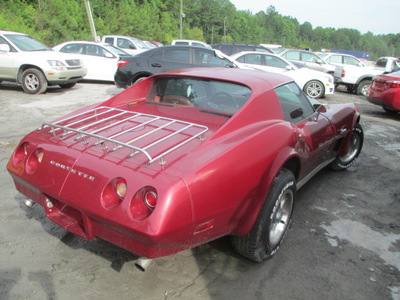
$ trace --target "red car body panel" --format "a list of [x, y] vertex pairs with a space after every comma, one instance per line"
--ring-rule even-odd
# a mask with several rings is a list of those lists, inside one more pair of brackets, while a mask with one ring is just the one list
[[[62, 124], [62, 120], [81, 114], [75, 119], [82, 129], [88, 121], [85, 117], [94, 115], [100, 122], [106, 119], [100, 113], [115, 114], [107, 108], [118, 109], [127, 114], [138, 113], [192, 123], [199, 127], [205, 126], [209, 129], [203, 134], [153, 162], [141, 153], [128, 157], [133, 150], [121, 149], [111, 151], [112, 143], [104, 140], [96, 145], [96, 136], [84, 136], [69, 132], [64, 135], [52, 125], [45, 125], [23, 138], [7, 165], [17, 190], [43, 207], [48, 217], [68, 230], [88, 240], [102, 238], [141, 256], [152, 258], [167, 255], [205, 243], [225, 235], [248, 233], [253, 225], [273, 179], [283, 166], [290, 166], [295, 175], [299, 187], [318, 170], [331, 162], [346, 145], [346, 140], [360, 115], [354, 105], [330, 105], [295, 124], [284, 121], [282, 109], [274, 88], [292, 81], [288, 77], [256, 71], [206, 68], [173, 71], [149, 77], [105, 102], [78, 110], [51, 123]], [[177, 105], [160, 105], [145, 98], [157, 79], [169, 77], [199, 78], [236, 83], [251, 89], [251, 94], [245, 104], [233, 115], [221, 113], [205, 113], [202, 108]], [[124, 178], [127, 188], [123, 199], [115, 200], [109, 190], [115, 179]], [[143, 204], [144, 194], [149, 185], [157, 192], [157, 203], [153, 211], [149, 210]], [[113, 124], [110, 135], [117, 135], [126, 129], [127, 123]], [[172, 140], [177, 143], [188, 134], [177, 133]], [[163, 150], [161, 145], [155, 145], [155, 152]], [[136, 131], [142, 131], [147, 126], [138, 127]]]
[[386, 107], [391, 109], [400, 111], [400, 71], [397, 72], [375, 76], [371, 85], [368, 91], [367, 97], [370, 102], [379, 105]]

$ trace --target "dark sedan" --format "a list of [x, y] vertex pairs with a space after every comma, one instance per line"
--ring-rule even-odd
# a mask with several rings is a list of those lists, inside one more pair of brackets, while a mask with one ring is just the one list
[[177, 69], [195, 67], [236, 67], [234, 63], [226, 56], [218, 50], [189, 46], [165, 46], [152, 49], [136, 55], [119, 61], [118, 68], [115, 74], [114, 81], [118, 87], [126, 88], [146, 77], [166, 71]]
[[400, 70], [392, 73], [386, 74], [378, 75], [374, 77], [371, 85], [367, 93], [367, 98], [371, 103], [382, 106], [383, 109], [388, 113], [393, 114], [397, 114], [400, 110]]

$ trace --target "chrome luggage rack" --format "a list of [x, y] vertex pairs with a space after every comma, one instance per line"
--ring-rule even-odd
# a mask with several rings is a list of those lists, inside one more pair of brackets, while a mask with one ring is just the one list
[[[92, 146], [101, 145], [103, 150], [111, 152], [123, 148], [129, 148], [130, 154], [126, 157], [132, 157], [140, 153], [144, 154], [148, 161], [148, 165], [160, 158], [160, 165], [166, 165], [164, 157], [168, 154], [182, 146], [197, 138], [201, 140], [205, 139], [204, 134], [208, 131], [208, 127], [180, 120], [108, 107], [100, 107], [60, 120], [54, 123], [43, 123], [39, 130], [49, 127], [48, 133], [54, 136], [67, 137], [76, 134], [75, 141], [81, 140], [85, 144], [91, 144]], [[109, 147], [110, 143], [113, 147]]]

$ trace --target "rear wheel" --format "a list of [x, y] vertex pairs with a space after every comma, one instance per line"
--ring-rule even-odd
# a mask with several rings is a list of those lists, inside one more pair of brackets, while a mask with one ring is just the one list
[[356, 123], [353, 129], [349, 144], [347, 153], [341, 156], [339, 156], [330, 164], [331, 168], [337, 171], [344, 170], [348, 168], [354, 163], [361, 151], [363, 143], [363, 130], [360, 124]]
[[312, 81], [307, 82], [304, 87], [304, 91], [307, 95], [308, 96], [312, 98], [319, 98], [323, 97], [325, 93], [325, 89], [323, 84], [319, 81], [315, 80], [310, 80]]
[[133, 82], [132, 81], [132, 85], [133, 85], [147, 78], [147, 76], [142, 76], [144, 77], [141, 77], [137, 79]]
[[258, 217], [252, 229], [247, 235], [241, 236], [232, 236], [232, 243], [235, 250], [242, 255], [254, 261], [260, 262], [275, 254], [279, 248], [284, 238], [289, 227], [293, 210], [296, 194], [296, 189], [294, 176], [292, 172], [283, 168], [275, 178], [261, 209]]
[[48, 84], [46, 79], [43, 73], [39, 70], [34, 68], [32, 68], [25, 70], [22, 74], [22, 81], [21, 83], [23, 88], [26, 93], [31, 94], [40, 94], [45, 92], [47, 88]]
[[357, 93], [358, 95], [362, 95], [367, 96], [367, 92], [369, 87], [371, 84], [371, 80], [363, 80], [357, 87]]

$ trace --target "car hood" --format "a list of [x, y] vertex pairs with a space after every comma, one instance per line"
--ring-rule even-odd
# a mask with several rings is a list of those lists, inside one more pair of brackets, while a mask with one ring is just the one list
[[55, 51], [49, 51], [51, 50], [47, 51], [26, 51], [18, 52], [22, 54], [29, 55], [32, 59], [34, 58], [44, 60], [55, 60], [64, 61], [68, 59], [76, 59], [79, 57], [73, 54], [67, 54]]

